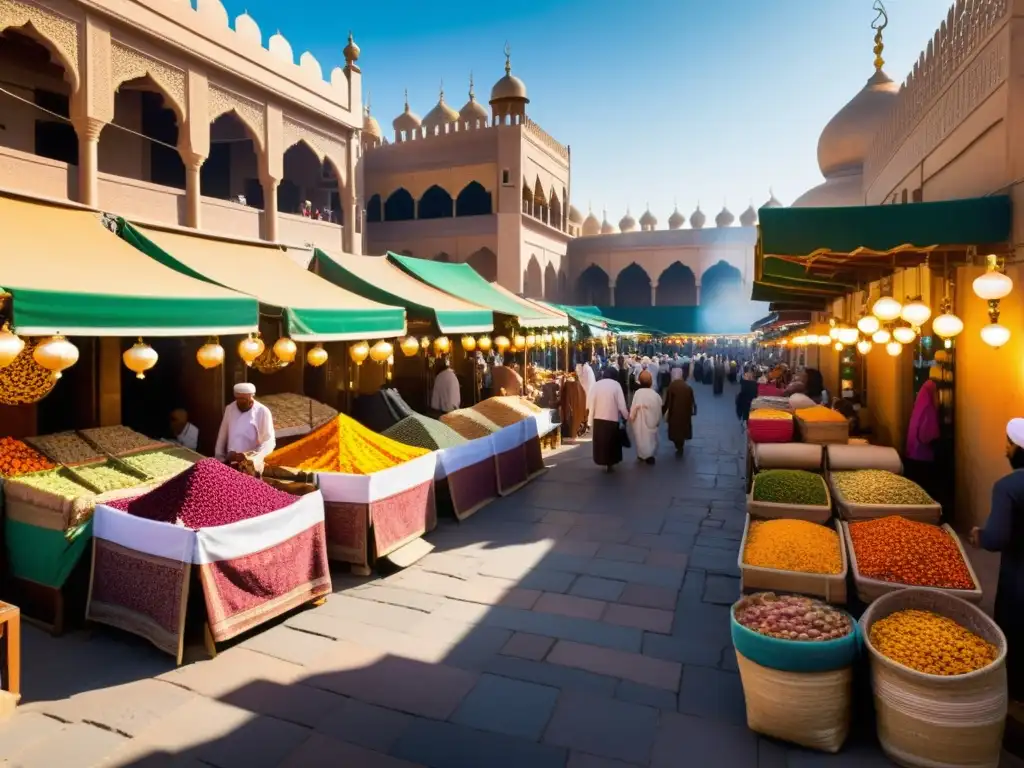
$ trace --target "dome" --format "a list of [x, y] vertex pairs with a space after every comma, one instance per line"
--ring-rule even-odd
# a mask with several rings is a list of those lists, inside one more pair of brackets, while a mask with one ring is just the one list
[[458, 123], [461, 114], [445, 103], [444, 97], [443, 83], [439, 93], [439, 100], [437, 104], [426, 116], [421, 123], [430, 130], [436, 127], [443, 129], [446, 124]]
[[363, 132], [368, 135], [378, 139], [382, 137], [380, 126], [376, 118], [372, 116], [368, 93], [368, 99], [364, 109]]
[[415, 131], [420, 128], [422, 124], [422, 120], [416, 113], [412, 112], [408, 100], [408, 95], [406, 91], [405, 100], [405, 105], [403, 113], [393, 120], [393, 127], [396, 132], [410, 132]]
[[780, 201], [774, 195], [773, 191], [770, 191], [770, 199], [761, 206], [761, 208], [778, 208], [783, 207]]
[[262, 47], [262, 34], [258, 25], [252, 17], [246, 12], [236, 17], [234, 27], [236, 32], [240, 37], [248, 42]]
[[616, 234], [619, 230], [615, 226], [608, 221], [607, 216], [606, 210], [603, 214], [603, 220], [601, 226], [601, 235]]
[[358, 61], [361, 52], [359, 46], [355, 44], [353, 35], [351, 31], [349, 31], [347, 44], [343, 50], [344, 55], [347, 63], [352, 64]]
[[583, 223], [582, 230], [584, 236], [591, 236], [601, 234], [601, 223], [591, 210]]
[[495, 83], [491, 90], [490, 99], [491, 104], [497, 101], [512, 100], [528, 103], [527, 91], [525, 83], [511, 73], [510, 54], [510, 48], [506, 44], [505, 53], [506, 58], [505, 75]]
[[568, 214], [568, 218], [570, 222], [577, 224], [583, 223], [583, 217], [580, 211], [574, 206], [570, 205]]
[[758, 220], [757, 212], [756, 212], [751, 204], [740, 216], [740, 225], [744, 227], [751, 227], [756, 225]]
[[679, 211], [677, 205], [673, 211], [668, 220], [669, 229], [674, 230], [681, 229], [684, 225], [686, 221], [685, 216]]
[[643, 230], [651, 230], [655, 229], [658, 223], [657, 219], [650, 211], [648, 207], [638, 221]]
[[637, 228], [637, 221], [632, 217], [628, 208], [624, 217], [619, 221], [619, 230], [622, 232], [626, 232], [635, 231]]
[[835, 176], [827, 179], [822, 183], [806, 192], [794, 201], [791, 206], [795, 208], [818, 207], [844, 207], [864, 205], [863, 178], [861, 174]]
[[706, 222], [706, 216], [702, 211], [699, 204], [690, 218], [691, 226], [694, 229], [702, 229]]
[[460, 122], [475, 125], [479, 121], [485, 122], [488, 118], [488, 110], [475, 100], [475, 96], [474, 83], [472, 74], [470, 74], [469, 91], [469, 99], [460, 111], [459, 118]]
[[818, 161], [821, 172], [826, 178], [861, 172], [871, 141], [895, 102], [899, 92], [899, 85], [878, 68], [861, 91], [832, 118], [823, 130], [818, 143]]
[[722, 228], [731, 226], [735, 221], [735, 216], [731, 213], [725, 205], [715, 219], [716, 227]]

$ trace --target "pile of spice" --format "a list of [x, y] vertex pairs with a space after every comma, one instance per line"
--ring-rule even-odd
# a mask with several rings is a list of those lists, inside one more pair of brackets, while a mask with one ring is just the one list
[[768, 408], [760, 408], [750, 412], [749, 417], [750, 420], [768, 420], [791, 421], [793, 417], [791, 413], [784, 411]]
[[103, 453], [92, 446], [73, 430], [49, 435], [26, 438], [26, 442], [41, 452], [54, 462], [67, 465], [97, 461], [106, 458]]
[[181, 449], [167, 449], [150, 452], [140, 453], [124, 457], [122, 461], [136, 470], [152, 478], [164, 478], [173, 476], [191, 467], [195, 462], [178, 455]]
[[782, 469], [760, 471], [754, 478], [752, 494], [755, 501], [799, 505], [825, 506], [829, 503], [824, 479], [818, 474], [804, 470]]
[[844, 423], [848, 420], [841, 413], [821, 405], [815, 405], [811, 407], [799, 409], [796, 413], [797, 417], [803, 421], [819, 423], [823, 422]]
[[471, 440], [486, 437], [502, 428], [482, 414], [475, 410], [467, 408], [456, 410], [441, 416], [441, 421], [467, 440]]
[[133, 487], [141, 484], [143, 480], [135, 475], [129, 474], [110, 462], [103, 462], [94, 464], [86, 465], [75, 468], [74, 474], [86, 484], [101, 493]]
[[519, 404], [527, 402], [520, 398], [511, 396], [498, 396], [479, 402], [470, 409], [484, 417], [500, 427], [506, 427], [524, 420], [538, 411], [531, 411], [524, 405]]
[[159, 442], [122, 425], [103, 427], [81, 430], [80, 434], [88, 442], [99, 450], [115, 456], [120, 456], [127, 453], [153, 448], [159, 446]]
[[468, 441], [452, 428], [437, 420], [419, 414], [415, 414], [405, 418], [383, 431], [382, 435], [405, 445], [422, 448], [428, 450], [441, 450], [464, 444]]
[[911, 505], [916, 506], [931, 505], [935, 503], [922, 488], [912, 481], [902, 476], [883, 470], [868, 469], [864, 470], [831, 472], [831, 478], [836, 488], [846, 501], [857, 504]]
[[777, 595], [771, 591], [743, 597], [734, 607], [734, 616], [739, 624], [760, 634], [775, 638], [802, 641], [823, 641], [840, 639], [850, 634], [854, 625], [848, 615], [820, 601], [796, 595]]
[[752, 566], [787, 571], [834, 575], [842, 572], [841, 542], [836, 531], [823, 525], [796, 519], [773, 519], [760, 521], [755, 519], [749, 525], [744, 553], [744, 564]]
[[993, 663], [998, 655], [998, 649], [948, 617], [929, 611], [910, 609], [894, 613], [872, 624], [869, 634], [871, 645], [887, 658], [922, 673], [941, 676], [956, 676], [976, 671]]
[[860, 576], [888, 582], [914, 586], [970, 590], [976, 588], [973, 579], [956, 542], [945, 529], [934, 525], [909, 520], [898, 515], [873, 520], [849, 523], [849, 531]]
[[40, 453], [22, 441], [8, 437], [2, 437], [0, 441], [0, 477], [15, 477], [26, 474], [54, 469], [56, 465]]
[[313, 471], [321, 471], [360, 475], [370, 474], [399, 465], [430, 452], [426, 449], [407, 445], [374, 432], [348, 416], [340, 413], [335, 419], [302, 439], [272, 453], [266, 460], [267, 465]]
[[230, 468], [215, 459], [203, 459], [185, 471], [146, 494], [132, 498], [108, 502], [110, 506], [138, 517], [178, 525], [195, 530], [234, 523], [253, 518], [290, 506], [297, 501], [298, 497], [275, 489], [261, 481]]
[[71, 500], [87, 496], [93, 496], [94, 492], [77, 481], [66, 468], [52, 470], [23, 475], [12, 481], [65, 499]]

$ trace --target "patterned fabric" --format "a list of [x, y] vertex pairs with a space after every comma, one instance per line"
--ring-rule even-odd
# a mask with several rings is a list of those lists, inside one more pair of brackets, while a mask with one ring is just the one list
[[370, 517], [374, 539], [374, 554], [376, 558], [384, 557], [415, 538], [419, 538], [428, 531], [436, 527], [436, 508], [434, 494], [433, 481], [429, 481], [384, 499], [374, 501], [370, 503]]
[[452, 508], [457, 519], [461, 521], [469, 517], [498, 496], [496, 461], [492, 456], [484, 460], [465, 467], [449, 475], [437, 484], [437, 493], [441, 495], [447, 492], [451, 500]]
[[515, 448], [504, 452], [496, 456], [498, 472], [498, 486], [499, 494], [503, 496], [510, 494], [524, 485], [529, 479], [526, 445], [520, 445]]
[[541, 441], [540, 435], [529, 439], [525, 445], [528, 479], [532, 479], [546, 471], [546, 466], [543, 459]]
[[325, 518], [328, 554], [330, 559], [367, 567], [370, 563], [368, 543], [369, 535], [369, 503], [325, 501]]

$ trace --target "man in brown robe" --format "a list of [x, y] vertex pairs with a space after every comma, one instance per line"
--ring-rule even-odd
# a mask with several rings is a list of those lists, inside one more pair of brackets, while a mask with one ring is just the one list
[[682, 457], [686, 440], [692, 439], [692, 416], [698, 412], [693, 391], [689, 384], [683, 379], [677, 379], [671, 382], [666, 392], [664, 410], [668, 427], [668, 436], [670, 441], [674, 443], [677, 456]]

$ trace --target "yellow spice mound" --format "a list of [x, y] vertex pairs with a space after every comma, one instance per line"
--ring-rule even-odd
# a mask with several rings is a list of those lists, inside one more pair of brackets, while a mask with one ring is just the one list
[[298, 441], [275, 451], [266, 460], [267, 465], [294, 468], [309, 471], [320, 471], [362, 475], [374, 473], [406, 462], [430, 452], [426, 449], [408, 446], [372, 431], [346, 415], [339, 414], [335, 419]]
[[749, 420], [792, 420], [792, 414], [788, 412], [774, 409], [764, 408], [759, 408], [751, 412], [749, 416]]
[[943, 676], [951, 676], [969, 673], [985, 667], [994, 662], [998, 654], [997, 648], [949, 618], [930, 611], [910, 609], [894, 613], [874, 623], [868, 632], [871, 645], [880, 653], [890, 659], [922, 673]]
[[762, 521], [752, 521], [749, 526], [744, 554], [744, 563], [753, 566], [788, 571], [825, 574], [839, 574], [842, 570], [842, 561], [839, 537], [835, 530], [823, 525], [795, 519], [774, 519]]

